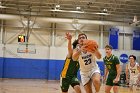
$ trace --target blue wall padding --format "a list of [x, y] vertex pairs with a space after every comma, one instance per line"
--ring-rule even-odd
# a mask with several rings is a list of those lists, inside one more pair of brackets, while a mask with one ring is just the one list
[[60, 79], [60, 75], [63, 68], [64, 62], [64, 60], [57, 60], [56, 63], [56, 73], [57, 71], [56, 76], [56, 80], [59, 80]]
[[36, 78], [34, 79], [38, 78], [42, 78], [43, 79], [48, 77], [48, 64], [49, 64], [48, 60], [43, 60], [31, 59], [11, 58], [5, 58], [4, 67], [4, 76], [2, 77], [7, 78]]
[[119, 29], [115, 28], [111, 28], [109, 34], [109, 43], [113, 48], [114, 49], [118, 49], [118, 35]]
[[[64, 62], [64, 60], [56, 60], [40, 59], [33, 59], [17, 58], [0, 58], [0, 77], [3, 78], [20, 78], [37, 79], [43, 79], [54, 80], [58, 80], [60, 79], [60, 75], [63, 68]], [[102, 65], [104, 65], [102, 61], [100, 62], [99, 60], [98, 64], [101, 70], [101, 74], [103, 74], [104, 70], [104, 66]], [[78, 79], [80, 79], [80, 74], [78, 71]]]
[[54, 60], [50, 61], [49, 62], [49, 68], [48, 66], [49, 70], [50, 75], [49, 73], [48, 75], [48, 79], [51, 80], [55, 80], [56, 76], [55, 78], [56, 74], [55, 76], [56, 72], [56, 61]]
[[[59, 80], [60, 79], [60, 75], [63, 68], [64, 62], [64, 60], [50, 60], [49, 63], [49, 75], [48, 80]], [[78, 77], [80, 80], [80, 75], [78, 71]]]
[[5, 58], [0, 58], [0, 78], [3, 78], [3, 59]]
[[64, 64], [64, 60], [49, 60], [49, 73], [48, 77], [49, 75], [48, 79], [51, 80], [59, 80], [60, 79], [60, 75]]
[[133, 50], [140, 50], [140, 31], [134, 31], [133, 34]]
[[97, 62], [97, 63], [100, 69], [101, 74], [103, 77], [104, 73], [104, 68], [105, 70], [104, 62], [100, 61]]

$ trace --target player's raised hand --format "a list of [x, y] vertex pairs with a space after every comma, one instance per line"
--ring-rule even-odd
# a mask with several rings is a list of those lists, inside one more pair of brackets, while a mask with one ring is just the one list
[[72, 35], [68, 32], [66, 32], [66, 34], [65, 38], [69, 40], [73, 39], [72, 38]]

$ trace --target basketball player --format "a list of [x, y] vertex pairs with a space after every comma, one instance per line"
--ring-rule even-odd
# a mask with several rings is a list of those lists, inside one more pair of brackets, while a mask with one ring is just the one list
[[129, 62], [126, 66], [126, 82], [129, 83], [130, 89], [132, 91], [133, 91], [133, 87], [136, 83], [137, 78], [139, 73], [140, 73], [140, 67], [138, 63], [136, 61], [136, 56], [132, 55], [130, 55], [129, 58]]
[[118, 86], [119, 86], [118, 82], [120, 78], [120, 71], [121, 73], [120, 63], [118, 57], [112, 54], [112, 46], [110, 45], [106, 45], [105, 47], [105, 51], [106, 55], [103, 59], [103, 60], [105, 64], [105, 68], [104, 81], [106, 81], [105, 89], [105, 93], [110, 93], [111, 88], [113, 88], [114, 93], [118, 93]]
[[71, 34], [67, 33], [66, 32], [66, 37], [68, 41], [68, 54], [65, 60], [65, 63], [63, 69], [61, 73], [60, 85], [61, 87], [62, 93], [68, 93], [69, 86], [71, 85], [74, 89], [76, 92], [77, 93], [81, 93], [80, 84], [77, 78], [77, 73], [79, 69], [79, 62], [77, 61], [73, 61], [72, 58], [73, 51], [74, 47], [75, 49], [77, 44], [78, 44], [78, 42], [76, 39], [73, 43], [73, 48], [72, 47], [71, 41], [72, 37]]
[[76, 48], [73, 54], [73, 60], [78, 61], [79, 61], [80, 66], [80, 70], [81, 80], [86, 92], [87, 93], [93, 93], [92, 90], [92, 84], [94, 85], [96, 93], [99, 93], [101, 83], [100, 82], [100, 71], [95, 59], [95, 57], [99, 59], [101, 58], [101, 54], [98, 49], [99, 48], [95, 49], [95, 51], [93, 53], [85, 51], [82, 47], [83, 45], [83, 41], [87, 39], [87, 36], [86, 35], [82, 33], [83, 34], [79, 34], [78, 36], [78, 40], [79, 46], [77, 49]]

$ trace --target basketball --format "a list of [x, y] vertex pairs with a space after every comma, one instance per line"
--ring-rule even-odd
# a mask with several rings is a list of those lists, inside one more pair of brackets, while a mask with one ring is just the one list
[[98, 45], [96, 41], [94, 40], [84, 40], [83, 42], [83, 46], [84, 50], [88, 51], [89, 52], [94, 52], [98, 47]]

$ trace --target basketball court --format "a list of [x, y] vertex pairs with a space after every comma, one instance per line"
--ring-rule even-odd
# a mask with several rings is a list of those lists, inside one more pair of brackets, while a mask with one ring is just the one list
[[[39, 79], [1, 79], [0, 84], [0, 93], [61, 93], [60, 87], [59, 85], [59, 81], [50, 81]], [[129, 87], [119, 87], [119, 93], [131, 93], [128, 88]], [[100, 93], [105, 93], [104, 89], [104, 85], [102, 85], [101, 88]], [[71, 88], [70, 86], [69, 93], [75, 93], [73, 89], [72, 90], [72, 86]], [[82, 88], [82, 84], [81, 87], [82, 93], [85, 93], [85, 91], [83, 87]], [[140, 90], [135, 91], [137, 92], [133, 92], [136, 93], [140, 93]]]
[[[88, 37], [88, 39], [97, 41], [99, 49], [102, 55], [102, 59], [96, 60], [100, 68], [102, 77], [104, 74], [104, 65], [103, 58], [105, 55], [104, 47], [108, 44], [113, 45], [113, 54], [119, 58], [121, 64], [122, 70], [121, 75], [125, 73], [125, 67], [128, 60], [129, 55], [133, 54], [137, 57], [137, 61], [140, 65], [140, 9], [140, 0], [0, 0], [0, 93], [61, 93], [60, 82], [60, 76], [65, 60], [67, 53], [67, 40], [65, 37], [65, 32], [70, 32], [72, 35], [72, 41], [76, 40], [79, 33], [85, 33]], [[119, 93], [131, 93], [128, 87], [119, 86]], [[105, 93], [104, 85], [102, 84], [101, 88], [100, 93]], [[71, 86], [68, 93], [75, 93]], [[83, 87], [81, 83], [81, 85], [82, 93], [86, 93]], [[122, 84], [126, 82], [124, 77], [120, 79], [123, 81]], [[132, 92], [135, 93], [140, 93], [140, 90]], [[78, 80], [80, 76], [78, 72]]]

